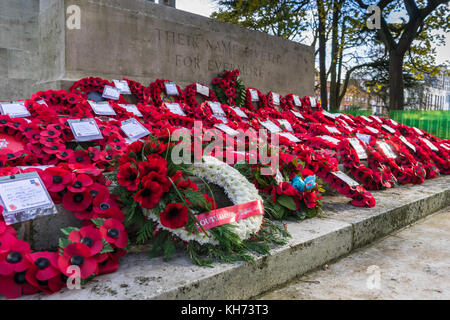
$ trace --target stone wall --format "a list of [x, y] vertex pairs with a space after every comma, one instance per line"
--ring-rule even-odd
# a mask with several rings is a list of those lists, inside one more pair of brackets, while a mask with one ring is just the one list
[[[128, 77], [146, 85], [158, 78], [172, 79], [182, 86], [195, 82], [200, 82], [209, 85], [212, 78], [225, 69], [239, 68], [245, 85], [259, 88], [264, 92], [271, 90], [284, 94], [291, 92], [302, 96], [313, 94], [314, 53], [311, 47], [239, 27], [143, 0], [7, 0], [0, 4], [7, 7], [0, 15], [2, 23], [8, 16], [17, 17], [13, 25], [22, 26], [0, 31], [0, 48], [7, 47], [0, 51], [0, 56], [7, 54], [9, 60], [0, 62], [0, 70], [7, 69], [0, 73], [0, 100], [26, 98], [34, 91], [48, 89], [66, 89], [75, 81], [86, 76], [97, 76], [109, 79]], [[79, 5], [81, 16], [81, 29], [66, 29], [66, 8], [71, 5]], [[13, 89], [7, 84], [15, 80]]]

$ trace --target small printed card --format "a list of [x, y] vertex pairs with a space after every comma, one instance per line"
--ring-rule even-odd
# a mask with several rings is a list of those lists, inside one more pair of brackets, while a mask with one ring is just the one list
[[43, 100], [37, 100], [36, 102], [41, 105], [43, 105], [48, 106], [46, 102]]
[[374, 121], [366, 116], [362, 116], [362, 118], [368, 122], [372, 123]]
[[104, 98], [115, 100], [117, 100], [120, 98], [121, 90], [118, 88], [107, 85], [105, 85], [104, 90], [102, 96]]
[[331, 133], [336, 134], [341, 134], [341, 132], [335, 127], [330, 126], [326, 125], [325, 124], [326, 129]]
[[232, 108], [236, 113], [239, 117], [244, 118], [248, 118], [248, 116], [238, 107], [232, 107]]
[[328, 112], [326, 110], [322, 110], [322, 113], [323, 115], [333, 119], [335, 119], [336, 115]]
[[277, 120], [279, 124], [285, 127], [285, 129], [291, 132], [293, 132], [293, 129], [291, 125], [288, 120], [283, 119], [279, 119]]
[[251, 97], [251, 101], [259, 101], [259, 97], [258, 92], [254, 89], [249, 89], [249, 90]]
[[277, 133], [282, 131], [281, 128], [274, 124], [272, 121], [268, 120], [264, 122], [260, 122], [264, 127], [270, 131], [270, 133]]
[[101, 132], [96, 123], [95, 119], [89, 118], [87, 119], [69, 119], [68, 122], [76, 141], [80, 141], [81, 142], [94, 140], [103, 139]]
[[2, 177], [0, 179], [0, 201], [3, 208], [3, 217], [6, 224], [9, 225], [57, 213], [57, 211], [53, 202], [42, 181], [36, 171], [28, 173]]
[[150, 134], [149, 130], [142, 125], [139, 121], [134, 118], [129, 119], [121, 122], [121, 129], [127, 136], [130, 140], [137, 140]]
[[166, 106], [170, 111], [171, 112], [178, 115], [185, 116], [187, 115], [185, 113], [182, 109], [180, 105], [181, 104], [175, 103], [165, 103]]
[[423, 138], [422, 137], [423, 142], [432, 150], [435, 151], [439, 151], [439, 149], [432, 143], [427, 139]]
[[315, 108], [317, 105], [317, 101], [315, 97], [309, 97], [310, 99], [310, 103], [312, 108]]
[[379, 134], [379, 130], [369, 126], [366, 126], [367, 129], [373, 133], [377, 134], [378, 132]]
[[356, 133], [357, 138], [364, 142], [364, 143], [369, 144], [370, 142], [371, 137], [370, 135], [364, 134]]
[[12, 118], [19, 117], [23, 118], [31, 115], [25, 105], [23, 101], [17, 101], [15, 102], [8, 102], [10, 103], [5, 102], [1, 102], [0, 105], [0, 110], [2, 115], [8, 115]]
[[396, 133], [395, 132], [395, 130], [389, 126], [384, 124], [381, 126], [386, 130], [392, 134]]
[[348, 139], [351, 145], [355, 150], [357, 154], [357, 155], [360, 160], [367, 159], [367, 154], [364, 148], [361, 144], [359, 140], [356, 138], [350, 138]]
[[209, 97], [209, 89], [208, 87], [198, 83], [196, 83], [196, 89], [197, 93], [198, 93], [202, 95]]
[[395, 126], [399, 125], [398, 124], [395, 120], [390, 119], [391, 123]]
[[395, 159], [397, 157], [388, 144], [384, 141], [378, 141], [377, 143], [380, 147], [387, 158], [391, 158]]
[[305, 119], [301, 113], [296, 111], [291, 110], [291, 111], [296, 117], [301, 119]]
[[279, 106], [280, 104], [280, 95], [277, 93], [272, 92], [272, 94], [273, 104]]
[[127, 110], [125, 111], [132, 113], [136, 116], [139, 117], [143, 117], [142, 113], [139, 110], [136, 105], [130, 104], [119, 104], [119, 106], [125, 109]]
[[301, 102], [299, 96], [295, 95], [293, 95], [294, 105], [298, 107], [301, 106]]
[[280, 171], [279, 169], [276, 170], [275, 179], [278, 184], [279, 184], [283, 182], [284, 182], [284, 180], [283, 176]]
[[339, 178], [343, 181], [348, 185], [352, 187], [358, 186], [360, 184], [354, 180], [347, 175], [343, 172], [342, 171], [338, 171], [336, 172], [332, 172], [332, 174]]
[[416, 150], [415, 146], [410, 143], [405, 137], [401, 135], [400, 137], [399, 135], [399, 139], [407, 146], [412, 150], [415, 152], [416, 152]]
[[415, 132], [419, 134], [419, 135], [423, 135], [423, 134], [422, 130], [419, 129], [415, 127], [412, 128], [416, 131]]
[[373, 115], [372, 116], [375, 120], [381, 124], [384, 122], [377, 116]]
[[297, 137], [292, 134], [288, 132], [280, 132], [279, 135], [284, 137], [291, 141], [292, 142], [297, 143], [301, 141], [301, 140], [297, 138]]
[[212, 111], [214, 115], [220, 116], [224, 116], [225, 114], [225, 113], [222, 108], [220, 103], [218, 102], [214, 102], [208, 101], [208, 105], [210, 106], [211, 110]]
[[233, 137], [238, 135], [239, 133], [239, 132], [228, 126], [224, 124], [215, 124], [214, 126], [219, 129], [226, 133], [228, 135], [233, 136]]
[[125, 80], [113, 80], [115, 87], [119, 89], [121, 94], [131, 95], [131, 91], [130, 89], [127, 81]]
[[171, 82], [166, 82], [164, 83], [167, 95], [170, 95], [175, 96], [179, 95], [179, 92], [177, 87], [175, 83]]
[[340, 141], [340, 140], [327, 135], [322, 135], [324, 136], [318, 136], [321, 138], [336, 145], [338, 145]]
[[109, 104], [107, 101], [97, 102], [89, 100], [88, 101], [88, 102], [95, 113], [95, 114], [100, 115], [116, 115], [115, 111], [114, 110]]
[[225, 116], [213, 114], [212, 116], [217, 119], [222, 121], [222, 122], [226, 124], [227, 122], [228, 124], [228, 120]]
[[450, 146], [445, 143], [441, 143], [440, 146], [444, 148], [445, 150], [450, 151]]

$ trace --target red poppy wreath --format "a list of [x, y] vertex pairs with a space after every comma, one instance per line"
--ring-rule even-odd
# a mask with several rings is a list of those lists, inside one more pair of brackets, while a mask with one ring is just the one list
[[[4, 207], [0, 207], [0, 294], [11, 299], [40, 292], [51, 294], [59, 291], [71, 281], [74, 276], [73, 269], [79, 271], [74, 275], [82, 281], [87, 281], [97, 275], [115, 272], [118, 267], [120, 257], [126, 253], [125, 248], [128, 243], [128, 236], [123, 225], [124, 215], [107, 188], [107, 180], [97, 172], [72, 170], [66, 165], [62, 164], [56, 167], [51, 167], [44, 170], [34, 169], [28, 169], [27, 171], [38, 171], [41, 178], [55, 204], [62, 204], [63, 208], [72, 213], [81, 221], [82, 228], [68, 227], [61, 230], [65, 236], [59, 240], [58, 252], [42, 251], [33, 251], [28, 243], [18, 239], [16, 231], [13, 227], [6, 224], [2, 215]], [[1, 171], [0, 175], [9, 175], [15, 173], [20, 173], [18, 168], [10, 168]]]

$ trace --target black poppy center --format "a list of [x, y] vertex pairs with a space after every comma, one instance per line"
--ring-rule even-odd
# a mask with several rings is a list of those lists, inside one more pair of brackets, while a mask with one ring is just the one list
[[84, 199], [83, 195], [81, 194], [75, 194], [73, 198], [73, 201], [76, 203], [81, 203]]
[[54, 176], [53, 179], [53, 183], [60, 184], [58, 183], [62, 183], [63, 179], [61, 176]]
[[12, 252], [8, 254], [7, 259], [6, 259], [8, 263], [15, 264], [20, 262], [21, 260], [22, 262], [22, 254], [19, 252]]
[[88, 247], [92, 247], [92, 246], [94, 242], [92, 238], [89, 237], [85, 237], [81, 239], [81, 243], [87, 245]]
[[112, 156], [111, 155], [107, 155], [105, 158], [108, 160], [111, 160], [112, 158]]
[[58, 147], [54, 145], [54, 146], [51, 147], [51, 150], [57, 150], [58, 148]]
[[14, 276], [14, 281], [15, 283], [20, 285], [25, 283], [26, 281], [25, 272], [20, 272], [22, 273], [16, 273]]
[[47, 258], [41, 257], [40, 257], [34, 263], [37, 268], [42, 270], [43, 269], [47, 268], [50, 264], [50, 262]]
[[76, 157], [76, 161], [79, 162], [83, 162], [84, 158], [83, 160], [83, 157]]
[[76, 181], [73, 185], [74, 188], [81, 188], [82, 187], [82, 183], [80, 181]]
[[64, 151], [64, 152], [61, 153], [61, 156], [65, 157], [69, 154], [68, 153]]
[[84, 261], [84, 257], [77, 255], [75, 256], [74, 256], [70, 259], [70, 263], [73, 265], [79, 266], [83, 265]]
[[168, 218], [172, 219], [177, 217], [179, 213], [179, 210], [177, 208], [173, 208], [169, 210], [168, 214]]
[[109, 204], [104, 202], [105, 203], [101, 203], [99, 207], [100, 207], [100, 209], [104, 211], [109, 209], [110, 207], [110, 205]]
[[55, 132], [51, 130], [47, 132], [51, 135], [54, 135], [55, 133]]
[[90, 190], [90, 194], [94, 199], [98, 194], [99, 192], [96, 190]]
[[52, 142], [55, 140], [52, 138], [47, 138], [46, 141], [48, 142]]
[[129, 180], [132, 181], [136, 180], [137, 176], [135, 173], [132, 173], [131, 175], [130, 173]]
[[14, 158], [14, 154], [8, 153], [7, 156], [8, 159], [10, 159]]
[[107, 235], [112, 238], [116, 238], [120, 235], [120, 231], [119, 230], [115, 228], [112, 228], [108, 230]]
[[0, 124], [6, 124], [7, 122], [7, 120], [0, 120]]
[[89, 152], [88, 154], [90, 158], [92, 158], [96, 155], [92, 152]]

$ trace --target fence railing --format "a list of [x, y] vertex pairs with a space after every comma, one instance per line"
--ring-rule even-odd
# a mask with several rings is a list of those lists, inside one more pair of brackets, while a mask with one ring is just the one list
[[[406, 110], [396, 110], [390, 112], [390, 118], [400, 123], [402, 123], [408, 126], [420, 128], [437, 137], [443, 139], [450, 139], [450, 111], [428, 111]], [[356, 116], [361, 115], [371, 115], [371, 110], [346, 110], [344, 111], [334, 111], [337, 112], [349, 114]]]

